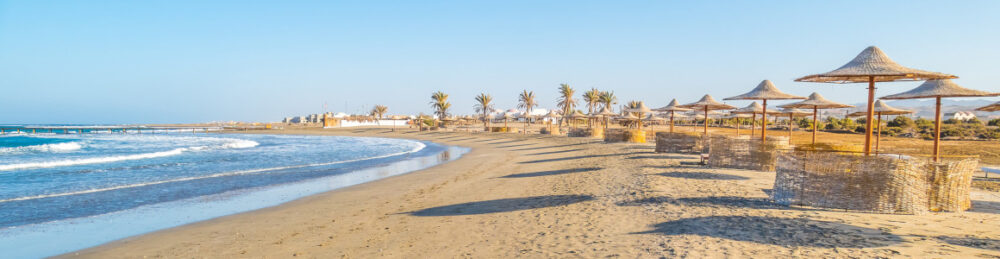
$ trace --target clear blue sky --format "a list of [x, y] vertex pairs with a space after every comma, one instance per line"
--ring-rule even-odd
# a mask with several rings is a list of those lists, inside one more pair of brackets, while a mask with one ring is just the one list
[[[856, 103], [864, 100], [864, 86], [792, 82], [800, 76], [836, 69], [869, 45], [877, 45], [902, 65], [959, 75], [958, 83], [974, 89], [1000, 91], [1000, 1], [853, 1], [745, 1], [697, 3], [674, 1], [517, 1], [391, 2], [369, 1], [61, 1], [0, 1], [0, 123], [158, 123], [218, 121], [276, 121], [286, 116], [322, 112], [325, 102], [331, 111], [365, 112], [374, 104], [388, 104], [391, 114], [429, 112], [429, 95], [437, 89], [450, 94], [455, 113], [472, 113], [473, 96], [482, 91], [493, 95], [499, 108], [514, 108], [519, 90], [534, 90], [544, 108], [554, 107], [558, 84], [567, 83], [582, 91], [593, 87], [615, 91], [621, 102], [639, 99], [656, 108], [674, 98], [687, 103], [708, 92], [719, 98], [741, 94], [767, 78], [787, 92], [803, 95], [816, 91], [840, 102]], [[916, 83], [881, 83], [879, 96], [908, 90]]]

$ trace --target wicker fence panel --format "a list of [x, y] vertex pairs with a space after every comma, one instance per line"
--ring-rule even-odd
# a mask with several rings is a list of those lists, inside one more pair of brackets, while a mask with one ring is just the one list
[[752, 139], [746, 136], [736, 138], [723, 136], [711, 136], [709, 143], [709, 158], [708, 165], [715, 167], [743, 169], [762, 171], [774, 171], [778, 154], [789, 149], [787, 138], [770, 138], [766, 141], [762, 141], [758, 139]]
[[964, 211], [971, 208], [971, 201], [969, 193], [973, 174], [977, 171], [978, 163], [977, 159], [961, 159], [963, 160], [940, 163], [927, 163], [923, 168], [928, 174], [930, 183], [929, 198], [929, 207], [931, 211]]
[[626, 131], [623, 129], [608, 129], [604, 131], [604, 141], [607, 142], [622, 142], [626, 141]]
[[656, 132], [655, 137], [656, 148], [655, 151], [659, 153], [700, 153], [704, 152], [706, 147], [704, 139], [700, 136], [692, 134], [684, 133]]
[[977, 163], [974, 158], [951, 162], [934, 163], [926, 159], [906, 158], [895, 156], [882, 156], [864, 157], [860, 155], [828, 152], [795, 152], [779, 154], [778, 158], [774, 188], [771, 196], [777, 203], [787, 205], [798, 205], [879, 213], [904, 214], [921, 214], [931, 211], [964, 211], [970, 207], [969, 192], [972, 177]]

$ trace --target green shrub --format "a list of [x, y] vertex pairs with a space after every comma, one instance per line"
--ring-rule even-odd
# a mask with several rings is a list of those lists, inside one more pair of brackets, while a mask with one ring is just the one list
[[888, 126], [893, 127], [898, 127], [903, 129], [907, 129], [912, 128], [916, 125], [913, 120], [908, 117], [902, 116], [897, 116], [897, 117], [887, 123]]
[[998, 119], [993, 119], [989, 121], [987, 125], [990, 126], [1000, 126], [1000, 118], [996, 118]]

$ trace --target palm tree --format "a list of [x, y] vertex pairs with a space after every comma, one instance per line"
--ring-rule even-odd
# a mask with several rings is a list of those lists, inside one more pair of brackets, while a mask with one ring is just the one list
[[377, 118], [377, 124], [380, 125], [380, 121], [388, 109], [388, 107], [384, 105], [375, 105], [371, 111], [370, 110], [370, 115]]
[[560, 96], [559, 100], [558, 105], [561, 109], [563, 111], [563, 115], [566, 116], [574, 110], [576, 106], [576, 100], [572, 99], [575, 92], [568, 84], [560, 84], [559, 93], [560, 91]]
[[532, 112], [534, 107], [538, 106], [538, 104], [535, 100], [535, 96], [532, 91], [523, 90], [523, 92], [519, 96], [519, 101], [518, 108], [522, 108], [526, 109], [525, 124], [525, 135], [527, 132], [527, 126], [529, 122], [529, 117]]
[[600, 93], [600, 99], [599, 97], [600, 102], [602, 105], [602, 109], [604, 108], [608, 108], [609, 110], [613, 110], [613, 106], [612, 105], [618, 104], [618, 102], [617, 98], [614, 94], [614, 93], [609, 91], [605, 91]]
[[601, 99], [602, 92], [593, 87], [592, 89], [584, 93], [582, 97], [588, 108], [589, 114], [593, 114], [598, 108], [598, 106], [601, 102], [600, 97]]
[[474, 107], [476, 111], [483, 115], [484, 125], [484, 129], [488, 129], [488, 125], [489, 119], [487, 118], [488, 114], [493, 112], [495, 110], [493, 106], [492, 98], [489, 94], [482, 93], [475, 97], [476, 103]]
[[448, 95], [440, 91], [434, 92], [431, 97], [432, 101], [430, 102], [431, 106], [435, 109], [435, 113], [438, 117], [440, 119], [447, 117], [449, 108], [451, 103], [447, 102]]

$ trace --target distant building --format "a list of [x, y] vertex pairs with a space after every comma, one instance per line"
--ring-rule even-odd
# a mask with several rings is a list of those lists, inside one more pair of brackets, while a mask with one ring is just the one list
[[960, 112], [950, 113], [946, 113], [945, 116], [947, 118], [954, 119], [962, 121], [966, 121], [977, 118], [976, 117], [974, 113], [966, 111], [958, 111]]

